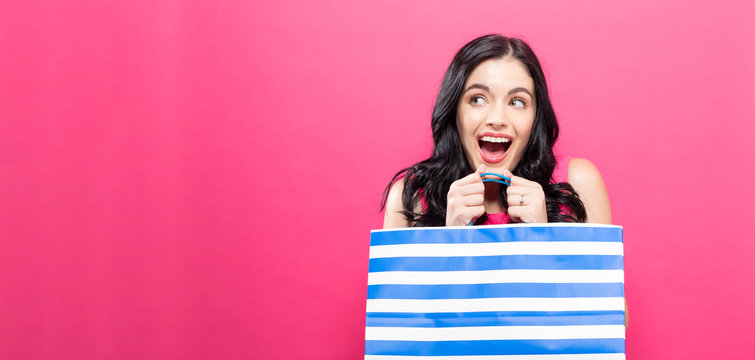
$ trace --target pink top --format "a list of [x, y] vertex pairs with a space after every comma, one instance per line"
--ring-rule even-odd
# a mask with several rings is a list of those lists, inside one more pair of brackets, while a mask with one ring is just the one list
[[[552, 176], [551, 183], [557, 183], [568, 182], [568, 168], [571, 157], [569, 156], [556, 157], [556, 165]], [[503, 212], [501, 213], [487, 213], [487, 220], [481, 225], [507, 224], [511, 220], [507, 212]], [[427, 202], [421, 192], [420, 197], [423, 212], [427, 212]]]

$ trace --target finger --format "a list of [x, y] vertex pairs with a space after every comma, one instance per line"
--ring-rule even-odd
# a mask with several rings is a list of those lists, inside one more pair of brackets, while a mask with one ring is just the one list
[[[535, 205], [540, 204], [545, 205], [545, 197], [543, 191], [540, 189], [536, 189], [525, 187], [520, 186], [516, 187], [508, 187], [506, 194], [507, 204], [515, 206], [520, 206]], [[519, 204], [523, 202], [523, 205]]]
[[509, 195], [532, 195], [537, 192], [537, 189], [533, 189], [533, 188], [520, 185], [516, 185], [518, 186], [509, 186], [506, 190], [506, 194]]
[[[453, 192], [449, 192], [447, 200], [447, 209], [460, 209], [464, 207], [483, 205], [484, 203], [484, 185], [480, 184], [479, 183], [480, 191], [473, 191], [473, 186], [478, 184], [470, 184], [461, 189], [457, 189]], [[461, 194], [462, 190], [467, 192], [466, 196]]]
[[511, 180], [511, 186], [519, 186], [538, 187], [540, 186], [537, 182], [531, 181], [525, 178], [518, 176], [515, 175], [508, 170], [504, 170], [504, 176], [509, 177]]
[[484, 194], [485, 188], [484, 184], [481, 180], [480, 182], [468, 184], [461, 186], [457, 188], [457, 193], [464, 196], [475, 194]]
[[513, 222], [517, 223], [522, 222], [526, 222], [525, 217], [524, 219], [526, 212], [525, 207], [513, 206], [509, 206], [508, 211], [509, 216]]
[[473, 183], [482, 182], [482, 179], [481, 174], [485, 173], [486, 171], [486, 165], [482, 164], [481, 164], [475, 172], [467, 176], [467, 177], [471, 178], [471, 179]]
[[465, 220], [464, 225], [466, 225], [471, 221], [474, 219], [478, 218], [484, 214], [485, 210], [484, 206], [476, 206], [472, 207], [467, 207], [464, 213], [466, 215], [464, 216]]
[[462, 203], [463, 205], [472, 207], [475, 206], [480, 206], [484, 204], [484, 196], [481, 194], [474, 194], [462, 197]]
[[530, 204], [532, 202], [528, 202], [528, 197], [527, 197], [523, 195], [519, 194], [517, 195], [512, 195], [507, 197], [507, 202], [510, 207], [517, 207], [526, 206]]
[[455, 181], [454, 183], [458, 186], [469, 184], [471, 183], [482, 182], [482, 177], [481, 179], [480, 174], [484, 173], [485, 169], [485, 165], [481, 165], [475, 172]]
[[463, 210], [465, 211], [460, 212], [456, 221], [451, 225], [461, 225], [466, 226], [484, 214], [484, 206], [477, 206], [475, 207], [468, 207]]

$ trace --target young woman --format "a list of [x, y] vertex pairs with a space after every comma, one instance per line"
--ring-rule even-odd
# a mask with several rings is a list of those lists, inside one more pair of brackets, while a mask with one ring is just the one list
[[[571, 222], [611, 223], [611, 213], [608, 195], [600, 173], [592, 163], [585, 159], [554, 156], [552, 148], [558, 136], [559, 128], [551, 105], [543, 72], [536, 56], [524, 41], [499, 35], [486, 35], [471, 41], [457, 53], [445, 74], [434, 108], [431, 121], [434, 145], [431, 157], [397, 173], [386, 188], [381, 206], [385, 209], [384, 228], [419, 226], [464, 226], [472, 222], [476, 224]], [[511, 178], [510, 186], [483, 181], [481, 174], [491, 172]]]

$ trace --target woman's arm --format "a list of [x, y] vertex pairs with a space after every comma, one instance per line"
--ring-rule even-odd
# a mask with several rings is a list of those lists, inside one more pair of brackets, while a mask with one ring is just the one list
[[572, 186], [585, 206], [587, 214], [587, 223], [594, 223], [611, 224], [611, 212], [608, 194], [602, 178], [597, 168], [588, 160], [580, 158], [572, 158], [569, 164], [568, 181]]
[[386, 202], [384, 221], [383, 228], [396, 228], [407, 227], [409, 226], [408, 221], [405, 216], [401, 213], [403, 210], [402, 196], [404, 184], [404, 179], [400, 179], [393, 184], [389, 192]]

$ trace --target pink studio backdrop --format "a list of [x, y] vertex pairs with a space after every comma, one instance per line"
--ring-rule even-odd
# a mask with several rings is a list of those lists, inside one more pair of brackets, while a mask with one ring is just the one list
[[457, 49], [476, 36], [493, 32], [522, 37], [531, 43], [543, 63], [562, 130], [557, 152], [591, 159], [603, 173], [611, 198], [615, 223], [624, 225], [626, 249], [626, 290], [630, 310], [627, 349], [630, 359], [673, 359], [748, 358], [755, 328], [755, 242], [750, 228], [755, 210], [753, 145], [755, 58], [755, 10], [751, 2], [660, 2], [654, 1], [438, 2], [178, 1], [3, 1], [0, 5], [0, 332], [0, 359], [358, 359], [362, 354], [369, 230], [382, 226], [379, 202], [384, 185], [397, 170], [430, 155], [429, 115], [442, 74]]

